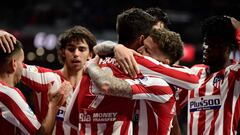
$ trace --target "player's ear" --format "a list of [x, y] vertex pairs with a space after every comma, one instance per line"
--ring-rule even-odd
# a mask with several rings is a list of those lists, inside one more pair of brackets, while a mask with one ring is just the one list
[[17, 63], [16, 59], [13, 59], [13, 58], [9, 61], [7, 71], [9, 73], [14, 73], [12, 72], [16, 71], [17, 67]]
[[164, 64], [170, 65], [170, 59], [166, 58], [164, 58], [163, 61]]
[[144, 34], [143, 36], [142, 34], [139, 39], [140, 45], [143, 45], [145, 38]]
[[92, 51], [90, 52], [89, 53], [87, 60], [89, 60], [93, 58], [95, 56], [93, 52]]

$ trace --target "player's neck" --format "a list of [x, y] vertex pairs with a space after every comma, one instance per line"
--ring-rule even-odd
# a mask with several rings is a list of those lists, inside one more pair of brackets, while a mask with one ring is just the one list
[[227, 67], [232, 63], [230, 62], [232, 61], [228, 60], [223, 64], [221, 64], [213, 63], [213, 65], [209, 65], [209, 71], [207, 71], [211, 74], [219, 71]]
[[14, 87], [14, 78], [12, 74], [11, 74], [4, 73], [0, 74], [0, 81], [8, 85], [9, 86]]
[[72, 86], [76, 86], [78, 84], [82, 77], [82, 74], [83, 70], [82, 69], [78, 71], [75, 72], [71, 70], [67, 69], [68, 68], [64, 66], [64, 67], [61, 71], [65, 79], [70, 82]]

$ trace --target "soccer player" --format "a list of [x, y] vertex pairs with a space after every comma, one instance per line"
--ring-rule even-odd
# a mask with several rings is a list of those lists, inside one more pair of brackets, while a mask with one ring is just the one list
[[[170, 133], [172, 119], [173, 119], [175, 100], [173, 96], [168, 101], [167, 96], [167, 89], [166, 89], [168, 85], [163, 85], [166, 87], [158, 87], [164, 84], [159, 82], [158, 82], [155, 76], [147, 77], [136, 79], [132, 81], [128, 79], [129, 85], [125, 84], [107, 73], [104, 73], [95, 65], [90, 64], [87, 69], [89, 74], [94, 82], [101, 87], [103, 83], [108, 83], [110, 88], [104, 88], [104, 92], [108, 95], [117, 96], [124, 96], [133, 99], [139, 99], [136, 106], [135, 110], [136, 116], [134, 117], [140, 118], [134, 128], [135, 134], [159, 134], [164, 135]], [[160, 61], [164, 61], [164, 63], [171, 65], [176, 61], [181, 58], [183, 51], [183, 47], [182, 42], [179, 35], [174, 32], [169, 31], [165, 29], [153, 29], [148, 37], [144, 41], [144, 47], [141, 53], [146, 56], [150, 56], [156, 60]], [[110, 67], [110, 64], [103, 60], [104, 61], [100, 63], [101, 67], [103, 65]], [[162, 101], [157, 102], [156, 98], [162, 98]], [[173, 95], [173, 90], [170, 91]], [[101, 64], [105, 62], [107, 64]], [[140, 66], [140, 72], [142, 69]], [[143, 85], [144, 87], [140, 86]], [[154, 124], [159, 123], [156, 125]]]
[[156, 28], [162, 28], [169, 29], [169, 27], [171, 23], [166, 12], [165, 12], [161, 9], [157, 7], [149, 7], [151, 8], [147, 8], [146, 11], [148, 13], [154, 17], [156, 18], [157, 22], [153, 27]]
[[238, 128], [239, 116], [239, 100], [240, 84], [239, 80], [240, 76], [240, 67], [239, 63], [231, 64], [229, 57], [230, 52], [235, 50], [239, 47], [236, 42], [235, 33], [236, 31], [232, 25], [230, 18], [223, 16], [214, 16], [208, 18], [204, 20], [202, 27], [202, 34], [204, 42], [203, 45], [203, 64], [199, 65], [196, 65], [192, 67], [199, 76], [200, 78], [200, 86], [193, 91], [190, 92], [188, 96], [188, 134], [191, 135], [197, 134], [200, 135], [202, 134], [207, 135], [225, 135], [236, 134], [236, 129]]
[[[45, 116], [46, 116], [48, 108], [47, 103], [48, 105], [47, 92], [47, 84], [54, 81], [54, 87], [58, 87], [62, 81], [66, 80], [69, 81], [74, 88], [73, 90], [78, 88], [79, 83], [82, 77], [83, 66], [88, 59], [90, 59], [93, 54], [92, 51], [93, 47], [96, 43], [96, 39], [92, 33], [84, 27], [80, 26], [75, 26], [69, 29], [68, 29], [63, 33], [59, 36], [59, 43], [57, 47], [59, 60], [63, 65], [63, 68], [59, 70], [53, 71], [51, 69], [47, 69], [42, 67], [27, 65], [24, 66], [22, 77], [22, 81], [25, 85], [30, 87], [34, 92], [34, 109], [39, 120], [42, 121]], [[71, 96], [70, 95], [65, 104], [60, 107], [58, 112], [55, 126], [53, 134], [61, 135], [64, 134], [76, 134], [75, 130], [70, 128], [68, 125], [64, 125], [63, 121], [66, 108], [70, 100]]]
[[50, 91], [48, 94], [49, 101], [48, 105], [49, 109], [45, 118], [41, 125], [35, 115], [30, 108], [20, 90], [14, 87], [20, 80], [23, 67], [24, 54], [21, 43], [16, 40], [15, 49], [9, 53], [4, 53], [7, 51], [0, 51], [0, 62], [1, 66], [0, 75], [0, 104], [1, 104], [0, 108], [1, 112], [0, 119], [0, 130], [1, 134], [8, 135], [13, 134], [11, 135], [24, 134], [43, 134], [41, 135], [51, 134], [54, 126], [55, 120], [55, 116], [60, 106], [65, 102], [68, 91], [72, 86], [68, 83], [64, 83], [58, 90], [54, 92]]
[[[113, 101], [118, 101], [115, 99], [121, 99], [114, 97], [110, 103], [109, 100], [105, 100], [111, 97], [100, 95], [94, 96], [93, 93], [99, 92], [95, 87], [91, 86], [92, 90], [86, 87], [85, 90], [81, 89], [77, 95], [75, 90], [75, 95], [72, 99], [71, 105], [67, 108], [66, 121], [74, 126], [80, 130], [80, 134], [88, 132], [89, 133], [102, 132], [111, 133], [108, 131], [115, 132], [117, 128], [119, 133], [123, 134], [125, 132], [130, 133], [128, 129], [122, 131], [122, 126], [111, 129], [112, 126], [106, 127], [107, 124], [102, 121], [97, 121], [101, 115], [95, 111], [104, 111], [104, 107], [106, 111], [112, 111], [112, 109], [118, 110], [125, 109], [121, 112], [132, 113], [132, 103], [130, 102], [126, 103], [129, 99], [125, 98], [119, 106], [119, 108], [113, 107], [118, 105], [118, 103], [113, 104]], [[138, 10], [129, 10], [118, 16], [118, 22], [117, 22], [119, 37], [119, 41], [125, 43], [135, 49], [142, 45], [144, 37], [148, 35], [147, 33], [146, 26], [148, 26], [148, 32], [153, 26], [149, 26], [147, 21], [143, 21], [141, 17], [140, 21], [139, 19], [141, 15], [150, 16], [139, 9]], [[161, 64], [160, 64], [155, 60], [148, 60], [152, 58], [139, 57], [138, 60], [142, 59], [142, 63], [148, 61], [148, 66], [159, 65], [163, 68], [156, 68], [156, 70], [166, 71], [167, 68]], [[119, 69], [119, 65], [116, 64], [114, 59], [108, 58], [102, 61], [106, 64], [112, 63], [114, 65], [115, 63], [117, 67], [110, 67], [114, 69], [113, 74], [120, 73], [122, 74], [121, 70]], [[149, 95], [157, 95], [154, 101], [163, 101], [160, 95], [164, 93], [156, 91]], [[140, 128], [144, 133], [149, 134], [154, 134], [157, 128], [154, 130], [144, 130], [144, 128]], [[196, 79], [194, 79], [189, 82], [190, 85], [183, 85], [189, 87], [194, 86], [194, 82], [197, 83]], [[168, 94], [166, 93], [167, 99], [166, 97], [165, 102], [169, 100], [172, 95], [170, 91]], [[151, 99], [146, 96], [132, 96], [136, 98], [142, 97], [140, 99]], [[113, 118], [115, 119], [121, 118], [123, 117], [116, 112], [116, 116], [118, 116]], [[155, 73], [154, 76], [158, 75], [158, 73], [153, 71], [149, 71], [148, 73]], [[78, 116], [81, 118], [80, 127], [78, 127], [79, 123]], [[120, 77], [126, 78], [130, 78], [124, 74]], [[91, 85], [89, 81], [85, 81], [84, 85], [85, 84]], [[189, 77], [193, 77], [190, 74], [184, 74]], [[122, 107], [122, 104], [126, 104], [129, 106], [124, 106], [125, 108]], [[124, 124], [127, 123], [129, 128], [129, 121], [124, 122]], [[128, 17], [127, 16], [128, 13], [133, 14]], [[129, 98], [130, 94], [124, 94]], [[126, 87], [120, 84], [119, 87]], [[139, 23], [133, 25], [132, 22]], [[168, 87], [167, 83], [164, 83], [165, 86]], [[109, 106], [110, 110], [107, 110], [107, 106]], [[184, 81], [180, 81], [180, 85], [182, 83]], [[132, 20], [137, 20], [139, 21], [130, 21]], [[140, 30], [144, 31], [146, 32], [140, 32]], [[181, 73], [178, 71], [174, 73]], [[132, 118], [127, 117], [128, 120]], [[100, 124], [96, 122], [103, 122]], [[124, 33], [130, 33], [127, 35]], [[155, 85], [159, 87], [161, 85]], [[167, 90], [163, 92], [169, 92]], [[87, 103], [83, 105], [81, 103]], [[144, 116], [140, 118], [145, 118]], [[117, 124], [113, 122], [112, 124]], [[141, 24], [144, 22], [144, 25]], [[151, 24], [155, 24], [154, 22]], [[142, 109], [145, 107], [141, 107]], [[160, 83], [158, 84], [164, 84]], [[128, 112], [125, 111], [128, 110]], [[94, 118], [97, 117], [97, 119]]]

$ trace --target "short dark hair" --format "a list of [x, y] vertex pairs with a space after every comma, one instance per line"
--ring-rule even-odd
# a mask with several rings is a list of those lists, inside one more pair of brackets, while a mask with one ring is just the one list
[[21, 49], [23, 49], [23, 46], [21, 42], [17, 40], [16, 43], [15, 45], [14, 43], [14, 50], [11, 51], [11, 53], [7, 53], [2, 50], [0, 50], [0, 65], [5, 66], [3, 65], [7, 65], [7, 64], [12, 57], [14, 55], [20, 52]]
[[162, 21], [166, 27], [169, 27], [170, 23], [171, 24], [168, 16], [166, 12], [165, 12], [161, 9], [157, 7], [151, 7], [147, 9], [146, 10], [147, 14], [148, 13], [157, 19], [157, 21]]
[[235, 30], [231, 22], [230, 18], [226, 17], [222, 15], [223, 16], [213, 16], [205, 19], [202, 24], [201, 29], [203, 38], [210, 38], [212, 37], [217, 38], [219, 43], [224, 43], [222, 44], [228, 45], [232, 48], [231, 49], [237, 48], [237, 45], [235, 35]]
[[60, 34], [57, 47], [58, 52], [58, 56], [60, 63], [64, 64], [65, 58], [62, 57], [61, 49], [64, 49], [71, 41], [76, 40], [76, 41], [79, 40], [83, 42], [84, 39], [88, 45], [90, 52], [93, 52], [93, 48], [96, 44], [96, 39], [94, 35], [86, 28], [81, 26], [75, 26], [71, 28], [66, 30], [66, 31], [61, 34]]
[[148, 36], [150, 31], [152, 27], [156, 22], [155, 18], [141, 9], [137, 8], [132, 8], [123, 12], [117, 16], [117, 30], [119, 38], [118, 36], [118, 42], [125, 45], [132, 43], [139, 37], [143, 34], [146, 38]]
[[178, 61], [183, 55], [183, 43], [179, 34], [178, 33], [162, 28], [164, 29], [152, 29], [152, 30], [149, 35], [158, 46], [161, 51], [169, 57], [171, 61], [170, 64], [171, 65]]

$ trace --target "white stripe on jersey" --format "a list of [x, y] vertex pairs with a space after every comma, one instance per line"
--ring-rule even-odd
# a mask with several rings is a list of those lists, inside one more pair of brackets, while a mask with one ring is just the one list
[[161, 95], [149, 94], [144, 93], [140, 94], [134, 94], [132, 98], [134, 99], [138, 99], [145, 100], [143, 99], [153, 101], [161, 103], [165, 103], [165, 102], [169, 101], [169, 100], [173, 95], [174, 94], [168, 95], [170, 94]]
[[104, 135], [102, 131], [101, 133], [101, 130], [104, 131], [106, 130], [107, 126], [105, 123], [98, 123], [97, 126], [97, 135]]
[[148, 133], [148, 120], [147, 109], [146, 102], [143, 100], [139, 100], [139, 104], [140, 108], [139, 106], [140, 110], [139, 115], [139, 120], [138, 125], [139, 123], [138, 128], [139, 126], [138, 135], [147, 135]]
[[234, 51], [231, 51], [229, 57], [229, 59], [231, 59], [237, 62], [240, 62], [240, 51], [238, 50]]
[[85, 134], [87, 135], [91, 135], [91, 125], [89, 124], [85, 124]]
[[192, 90], [194, 88], [198, 86], [198, 84], [194, 84], [187, 82], [186, 81], [177, 79], [164, 74], [162, 74], [158, 72], [156, 72], [152, 70], [141, 65], [138, 65], [139, 68], [141, 72], [144, 76], [157, 76], [162, 78], [166, 81], [171, 84], [176, 85], [180, 87], [188, 90]]
[[114, 121], [113, 127], [113, 131], [112, 135], [120, 135], [123, 124], [123, 121], [116, 121], [115, 123]]
[[133, 80], [129, 79], [125, 79], [125, 81], [127, 81], [130, 85], [137, 84], [142, 84], [147, 87], [150, 86], [155, 86], [153, 85], [160, 86], [169, 86], [163, 79], [155, 77], [146, 77], [148, 76], [145, 77], [141, 79], [137, 79]]
[[63, 123], [69, 126], [78, 131], [80, 131], [81, 127], [80, 123], [78, 127], [77, 126], [72, 124], [70, 121], [70, 119], [69, 119], [73, 108], [74, 104], [77, 99], [78, 94], [80, 90], [80, 84], [82, 83], [78, 83], [78, 84], [75, 89], [72, 95], [71, 94], [71, 99], [66, 108], [65, 116], [64, 117], [64, 121]]
[[[125, 81], [127, 81], [130, 85], [134, 85], [139, 84], [143, 85], [144, 87], [159, 86], [159, 89], [161, 89], [161, 87], [169, 87], [169, 86], [163, 79], [155, 77], [145, 77], [141, 79], [130, 80], [132, 79], [125, 79]], [[155, 93], [151, 93], [143, 92], [145, 93], [141, 93], [133, 94], [132, 99], [141, 99], [139, 100], [143, 99], [157, 102], [164, 103], [168, 101], [169, 101], [169, 99], [174, 95], [172, 94], [163, 94], [159, 95]]]

